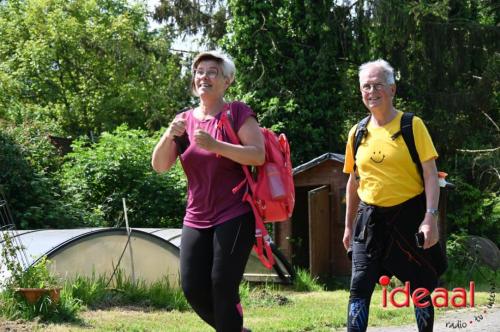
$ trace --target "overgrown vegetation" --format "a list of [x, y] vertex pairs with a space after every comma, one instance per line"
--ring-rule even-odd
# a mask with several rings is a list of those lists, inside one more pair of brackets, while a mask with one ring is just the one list
[[[294, 166], [329, 151], [343, 153], [349, 128], [366, 113], [358, 92], [357, 67], [363, 62], [382, 56], [396, 67], [398, 79], [397, 108], [414, 112], [425, 120], [439, 152], [439, 166], [458, 187], [449, 197], [449, 233], [485, 235], [498, 243], [500, 234], [498, 190], [500, 186], [498, 166], [500, 136], [498, 87], [500, 35], [498, 10], [491, 0], [443, 0], [430, 2], [383, 0], [316, 2], [217, 0], [162, 2], [155, 12], [155, 18], [167, 24], [157, 30], [148, 30], [147, 12], [143, 5], [123, 0], [95, 1], [33, 0], [0, 1], [0, 91], [0, 139], [5, 144], [0, 149], [0, 183], [10, 202], [18, 225], [23, 228], [66, 227], [114, 224], [119, 216], [119, 206], [126, 187], [132, 200], [145, 193], [144, 199], [132, 208], [142, 217], [152, 215], [143, 225], [160, 226], [176, 224], [182, 217], [182, 208], [167, 209], [160, 197], [177, 197], [178, 190], [169, 186], [166, 194], [151, 198], [151, 192], [166, 188], [158, 185], [167, 178], [146, 177], [142, 188], [108, 177], [102, 185], [86, 181], [97, 181], [81, 174], [78, 185], [66, 179], [62, 189], [60, 181], [61, 174], [79, 173], [78, 162], [84, 162], [75, 153], [82, 153], [88, 157], [95, 148], [107, 153], [100, 141], [125, 123], [130, 130], [144, 130], [141, 134], [131, 131], [131, 138], [156, 137], [178, 110], [194, 102], [188, 91], [190, 53], [179, 53], [170, 49], [173, 38], [200, 32], [207, 48], [220, 47], [234, 57], [238, 70], [236, 84], [230, 89], [228, 98], [242, 99], [255, 109], [261, 124], [286, 133], [291, 142]], [[70, 159], [63, 159], [48, 143], [47, 134], [73, 139], [80, 144]], [[121, 174], [124, 180], [130, 180], [137, 170], [127, 168], [114, 156], [113, 163], [99, 174], [104, 174], [118, 163], [124, 169]], [[72, 205], [63, 196], [80, 190], [77, 205]], [[96, 197], [87, 203], [82, 197]], [[148, 207], [143, 202], [153, 199]], [[127, 130], [121, 127], [122, 137]]]
[[470, 244], [470, 238], [466, 236], [453, 234], [449, 239], [447, 245], [448, 270], [445, 273], [442, 278], [445, 283], [447, 288], [451, 289], [455, 287], [464, 287], [468, 285], [470, 281], [474, 281], [476, 288], [485, 291], [491, 290], [492, 285], [497, 287], [500, 282], [500, 275], [497, 271], [498, 267], [496, 269], [491, 265], [498, 264], [498, 256], [496, 259], [486, 248], [476, 247]]
[[182, 220], [185, 204], [186, 190], [186, 182], [184, 174], [179, 165], [175, 166], [170, 172], [160, 175], [156, 174], [150, 165], [153, 148], [159, 137], [158, 135], [150, 136], [146, 131], [138, 130], [130, 130], [124, 125], [117, 128], [112, 133], [104, 132], [95, 144], [84, 137], [75, 141], [73, 145], [73, 151], [67, 155], [66, 160], [59, 174], [63, 195], [72, 206], [82, 212], [80, 224], [91, 226], [112, 226], [122, 219], [122, 198], [126, 198], [129, 211], [130, 225], [134, 227], [180, 227]]
[[[81, 308], [80, 301], [74, 298], [69, 294], [63, 291], [58, 299], [50, 294], [54, 292], [58, 293], [60, 289], [60, 281], [49, 272], [46, 257], [43, 257], [35, 263], [27, 267], [23, 266], [22, 261], [23, 249], [13, 239], [9, 231], [2, 231], [0, 241], [2, 244], [0, 255], [0, 260], [3, 264], [2, 271], [2, 281], [0, 284], [0, 314], [8, 319], [13, 320], [21, 319], [30, 320], [37, 318], [43, 321], [50, 321], [54, 322], [67, 321], [73, 321], [77, 319], [77, 315]], [[31, 302], [23, 292], [25, 288], [42, 289], [46, 291], [34, 302]]]
[[149, 284], [142, 280], [138, 280], [134, 281], [129, 278], [124, 276], [122, 271], [118, 271], [110, 284], [109, 281], [109, 276], [94, 276], [90, 277], [80, 276], [66, 282], [65, 289], [72, 296], [81, 300], [83, 305], [85, 305], [91, 309], [102, 308], [107, 308], [115, 306], [134, 306], [158, 308], [169, 310], [178, 310], [183, 311], [188, 310], [189, 306], [180, 288], [176, 285], [171, 285], [168, 279], [165, 278]]

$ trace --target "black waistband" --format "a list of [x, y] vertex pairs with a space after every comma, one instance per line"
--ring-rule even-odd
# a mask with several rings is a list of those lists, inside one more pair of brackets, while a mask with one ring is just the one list
[[418, 202], [423, 199], [425, 200], [425, 192], [422, 193], [411, 198], [397, 205], [387, 207], [383, 207], [366, 203], [362, 201], [360, 202], [360, 206], [363, 207], [368, 208], [372, 208], [376, 211], [382, 213], [389, 213], [393, 211], [396, 211], [403, 207], [414, 204], [414, 203]]

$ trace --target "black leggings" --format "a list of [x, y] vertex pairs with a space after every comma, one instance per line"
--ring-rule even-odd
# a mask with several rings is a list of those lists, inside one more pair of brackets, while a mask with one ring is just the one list
[[208, 229], [198, 229], [184, 226], [182, 231], [180, 256], [181, 278], [182, 288], [187, 299], [194, 310], [202, 319], [213, 327], [219, 332], [242, 332], [243, 315], [240, 303], [239, 292], [239, 287], [249, 255], [255, 239], [255, 222], [253, 214], [250, 212]]

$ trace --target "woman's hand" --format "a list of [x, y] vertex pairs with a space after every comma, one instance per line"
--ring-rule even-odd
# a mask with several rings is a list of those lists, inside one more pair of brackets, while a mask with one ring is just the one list
[[205, 131], [201, 129], [196, 129], [194, 133], [194, 140], [196, 144], [197, 145], [203, 149], [212, 152], [214, 152], [218, 141], [211, 136], [210, 134]]
[[177, 117], [172, 121], [155, 147], [152, 156], [152, 160], [151, 162], [153, 169], [159, 173], [162, 173], [169, 170], [174, 164], [177, 158], [177, 151], [175, 143], [173, 141], [175, 136], [179, 136], [183, 135], [186, 130], [186, 121], [185, 119], [186, 115], [185, 113]]
[[186, 130], [186, 124], [185, 115], [183, 115], [179, 118], [175, 118], [170, 124], [166, 131], [166, 136], [171, 140], [173, 140], [175, 136], [182, 136]]

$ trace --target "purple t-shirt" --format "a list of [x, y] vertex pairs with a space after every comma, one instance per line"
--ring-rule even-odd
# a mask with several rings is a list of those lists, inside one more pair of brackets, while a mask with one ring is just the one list
[[[185, 115], [187, 132], [191, 143], [186, 151], [179, 157], [188, 181], [188, 193], [186, 213], [184, 219], [184, 225], [196, 228], [206, 228], [214, 226], [251, 211], [250, 205], [242, 200], [244, 188], [233, 194], [232, 189], [238, 185], [245, 177], [241, 165], [231, 160], [200, 148], [195, 144], [193, 136], [197, 128], [203, 129], [213, 137], [217, 139], [217, 125], [223, 111], [217, 114], [214, 118], [201, 121], [195, 118], [192, 109], [187, 111]], [[255, 116], [252, 110], [242, 102], [232, 102], [231, 106], [233, 118], [233, 127], [236, 134], [249, 116]]]

